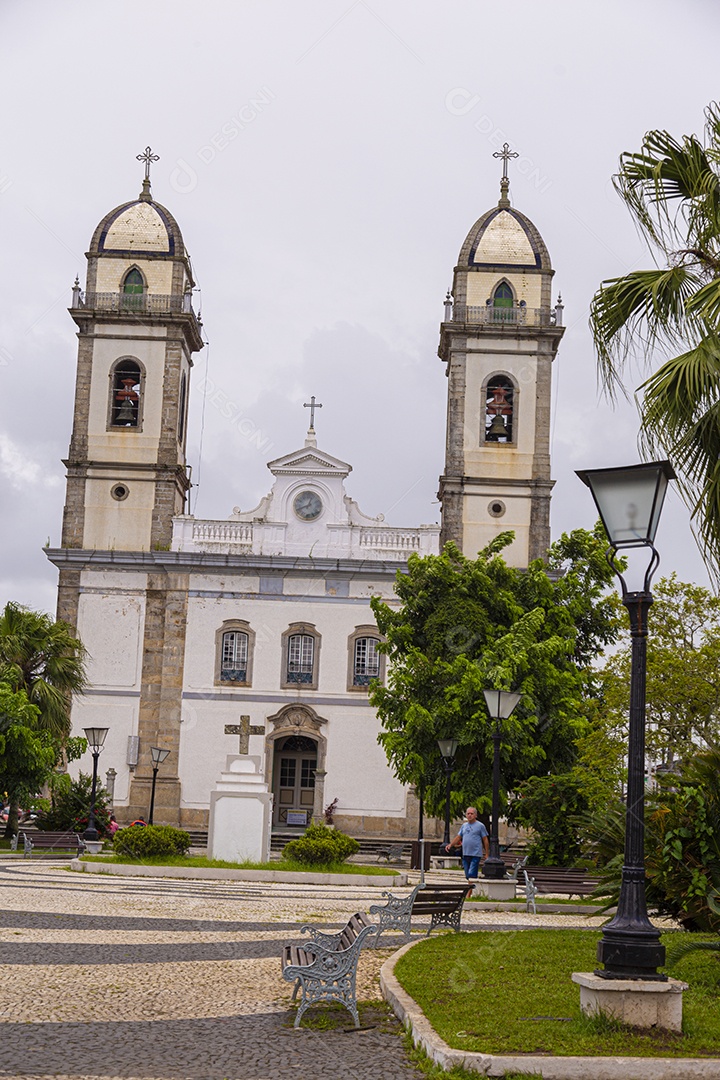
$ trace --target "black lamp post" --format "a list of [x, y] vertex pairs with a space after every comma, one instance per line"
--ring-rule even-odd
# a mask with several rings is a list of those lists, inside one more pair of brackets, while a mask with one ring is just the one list
[[450, 841], [450, 813], [451, 791], [451, 777], [454, 766], [458, 743], [456, 739], [438, 739], [438, 746], [441, 754], [446, 775], [446, 796], [445, 819], [445, 826], [443, 846], [449, 845]]
[[[665, 962], [665, 948], [659, 944], [660, 932], [650, 923], [647, 913], [645, 889], [644, 834], [645, 708], [647, 625], [649, 608], [653, 601], [649, 583], [660, 560], [654, 542], [668, 483], [676, 475], [668, 461], [626, 467], [577, 472], [578, 476], [590, 489], [609, 539], [608, 562], [620, 580], [623, 602], [629, 613], [631, 632], [631, 667], [625, 845], [621, 887], [616, 916], [604, 928], [597, 952], [597, 960], [605, 966], [595, 974], [607, 979], [667, 980], [656, 969]], [[630, 591], [615, 560], [616, 552], [635, 547], [647, 547], [652, 552], [641, 591]]]
[[84, 729], [86, 738], [93, 757], [93, 768], [91, 798], [87, 826], [83, 833], [83, 838], [94, 843], [99, 839], [96, 824], [95, 810], [97, 786], [98, 762], [99, 756], [102, 749], [109, 729], [105, 728], [94, 727]]
[[489, 714], [495, 721], [495, 730], [493, 734], [494, 752], [493, 761], [492, 821], [489, 842], [489, 855], [483, 865], [482, 873], [485, 878], [498, 880], [505, 877], [505, 865], [500, 855], [498, 830], [499, 812], [500, 752], [500, 721], [509, 718], [522, 696], [518, 693], [498, 690], [485, 690], [484, 694]]
[[150, 806], [148, 820], [149, 825], [153, 824], [154, 805], [157, 774], [160, 765], [172, 751], [156, 747], [151, 747], [150, 751], [153, 769]]

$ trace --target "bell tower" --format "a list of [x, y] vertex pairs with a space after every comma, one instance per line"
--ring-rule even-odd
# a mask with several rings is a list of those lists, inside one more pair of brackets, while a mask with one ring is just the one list
[[533, 223], [510, 205], [507, 163], [514, 155], [506, 144], [496, 156], [504, 160], [499, 204], [481, 216], [471, 229], [461, 249], [440, 332], [439, 355], [447, 367], [448, 395], [445, 472], [440, 479], [439, 497], [442, 504], [441, 545], [452, 539], [470, 559], [500, 531], [514, 530], [515, 541], [504, 553], [508, 564], [522, 568], [545, 553], [550, 543], [550, 448], [551, 368], [563, 331], [561, 302], [551, 308], [551, 282], [554, 273], [546, 246]]
[[158, 159], [149, 148], [138, 158], [146, 164], [140, 197], [109, 212], [95, 229], [90, 246], [85, 291], [76, 279], [70, 313], [78, 328], [79, 348], [72, 437], [67, 461], [67, 490], [61, 547], [89, 550], [146, 551], [170, 546], [173, 514], [183, 513], [189, 482], [186, 466], [186, 423], [192, 355], [202, 348], [200, 326], [191, 306], [192, 270], [179, 228], [169, 211], [152, 199], [149, 172], [151, 162]]

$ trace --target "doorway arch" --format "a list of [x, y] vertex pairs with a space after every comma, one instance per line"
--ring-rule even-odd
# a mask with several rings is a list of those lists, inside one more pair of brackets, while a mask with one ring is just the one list
[[[294, 827], [286, 821], [288, 813], [305, 814], [305, 823], [310, 824], [313, 819], [322, 820], [324, 805], [324, 789], [327, 740], [322, 733], [322, 728], [327, 722], [308, 705], [287, 705], [275, 715], [268, 718], [273, 728], [266, 738], [266, 775], [273, 792], [273, 828]], [[304, 820], [299, 816], [295, 821], [295, 827], [302, 829]]]

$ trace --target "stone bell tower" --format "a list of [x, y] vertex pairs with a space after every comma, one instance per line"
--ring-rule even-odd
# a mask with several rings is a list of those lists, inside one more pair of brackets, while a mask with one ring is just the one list
[[446, 365], [448, 396], [445, 474], [440, 477], [439, 497], [442, 504], [441, 544], [453, 540], [470, 559], [500, 531], [513, 530], [516, 538], [504, 556], [510, 565], [524, 567], [547, 550], [550, 540], [549, 514], [551, 493], [550, 452], [551, 367], [563, 332], [561, 302], [551, 308], [551, 281], [554, 273], [546, 246], [533, 223], [510, 205], [507, 162], [513, 155], [507, 145], [495, 156], [504, 159], [500, 201], [473, 225], [461, 249], [440, 332], [439, 355]]
[[[142, 156], [146, 172], [139, 197], [108, 212], [97, 226], [90, 242], [85, 290], [76, 279], [70, 313], [77, 326], [79, 343], [72, 436], [67, 461], [67, 489], [60, 549], [47, 551], [59, 569], [58, 616], [77, 629], [91, 657], [90, 688], [83, 703], [73, 705], [73, 726], [94, 722], [110, 728], [106, 755], [125, 756], [124, 740], [131, 735], [135, 745], [127, 813], [147, 814], [151, 779], [150, 747], [158, 745], [172, 752], [158, 787], [157, 821], [178, 823], [180, 802], [178, 771], [188, 575], [163, 565], [163, 553], [170, 551], [173, 516], [183, 513], [190, 484], [186, 462], [187, 415], [192, 356], [203, 347], [200, 323], [192, 308], [193, 273], [179, 227], [170, 212], [152, 198], [149, 169], [156, 157], [148, 147]], [[106, 695], [121, 690], [126, 697], [111, 706]]]

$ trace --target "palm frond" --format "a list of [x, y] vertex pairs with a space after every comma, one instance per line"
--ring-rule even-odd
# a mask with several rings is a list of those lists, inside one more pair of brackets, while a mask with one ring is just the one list
[[676, 342], [688, 328], [688, 303], [702, 282], [688, 266], [680, 265], [664, 269], [633, 272], [625, 276], [603, 282], [593, 298], [590, 313], [590, 325], [598, 357], [601, 381], [611, 398], [621, 386], [621, 373], [631, 349], [651, 350], [659, 339]]
[[720, 952], [720, 937], [716, 940], [712, 941], [684, 941], [672, 946], [667, 952], [666, 961], [666, 966], [671, 967], [678, 963], [683, 957], [694, 952], [703, 951]]

